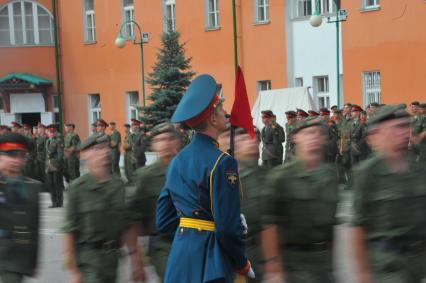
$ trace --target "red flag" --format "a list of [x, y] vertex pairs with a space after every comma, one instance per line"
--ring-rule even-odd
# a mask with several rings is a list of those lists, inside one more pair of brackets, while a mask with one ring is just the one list
[[232, 109], [231, 114], [230, 121], [231, 125], [246, 129], [249, 134], [250, 134], [251, 138], [254, 138], [254, 130], [250, 107], [247, 93], [244, 79], [242, 71], [239, 65], [236, 73], [235, 94], [235, 98]]

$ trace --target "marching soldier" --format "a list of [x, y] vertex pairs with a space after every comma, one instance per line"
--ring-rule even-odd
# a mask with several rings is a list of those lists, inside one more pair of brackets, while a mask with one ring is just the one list
[[146, 145], [145, 142], [145, 138], [144, 133], [140, 128], [140, 126], [141, 122], [135, 119], [131, 119], [132, 133], [131, 137], [132, 155], [133, 169], [135, 170], [141, 167], [145, 166], [146, 161], [145, 150]]
[[[124, 184], [118, 176], [111, 175], [111, 150], [109, 141], [101, 136], [92, 135], [80, 144], [81, 158], [87, 162], [88, 173], [73, 181], [68, 192], [68, 202], [65, 211], [65, 223], [63, 228], [65, 233], [66, 265], [71, 272], [72, 282], [85, 283], [111, 283], [116, 282], [117, 271], [120, 255], [120, 249], [125, 239], [125, 233], [128, 226], [128, 214], [126, 209]], [[134, 279], [140, 280], [144, 277], [141, 259], [135, 247], [129, 245]]]
[[65, 180], [69, 183], [80, 176], [80, 165], [78, 153], [78, 147], [80, 143], [80, 139], [79, 135], [75, 133], [75, 125], [70, 123], [65, 124], [65, 130], [67, 135], [66, 135], [64, 143], [64, 172]]
[[116, 129], [116, 123], [114, 122], [110, 122], [110, 128], [111, 132], [110, 139], [111, 137], [112, 159], [112, 172], [118, 176], [121, 176], [119, 164], [120, 162], [120, 154], [121, 140], [121, 136], [120, 132]]
[[93, 122], [91, 125], [91, 133], [92, 135], [97, 133], [97, 122]]
[[98, 138], [102, 138], [109, 141], [108, 142], [111, 140], [109, 135], [107, 134], [106, 133], [106, 128], [108, 127], [108, 123], [106, 123], [106, 121], [102, 119], [99, 119], [96, 123], [97, 125], [96, 130], [96, 134]]
[[326, 151], [325, 149], [326, 154], [325, 156], [326, 162], [333, 163], [337, 162], [336, 161], [337, 156], [338, 152], [338, 131], [336, 123], [330, 118], [330, 111], [326, 108], [321, 108], [320, 111], [320, 116], [324, 123], [327, 130], [328, 141], [326, 147]]
[[26, 156], [31, 148], [32, 144], [28, 142], [27, 138], [17, 133], [8, 133], [0, 136], [0, 281], [6, 283], [18, 283], [22, 282], [24, 276], [33, 276], [36, 274], [39, 239], [39, 217], [40, 213], [39, 200], [39, 194], [42, 190], [42, 184], [34, 180], [23, 177], [23, 171], [25, 164]]
[[133, 171], [132, 156], [132, 148], [131, 144], [132, 134], [130, 130], [130, 125], [125, 123], [124, 128], [124, 132], [125, 134], [123, 146], [125, 152], [124, 153], [124, 163], [125, 175], [128, 183], [132, 183], [132, 177], [134, 170]]
[[21, 133], [22, 126], [19, 123], [15, 122], [11, 122], [12, 127], [11, 128], [11, 132], [14, 133]]
[[369, 137], [374, 153], [369, 159], [359, 164], [354, 171], [350, 186], [354, 190], [353, 243], [360, 282], [365, 283], [381, 282], [392, 283], [420, 283], [426, 276], [426, 173], [425, 168], [407, 157], [407, 146], [410, 134], [409, 121], [409, 116], [405, 109], [405, 105], [388, 105], [381, 108], [368, 122], [369, 132]]
[[312, 110], [308, 110], [308, 113], [309, 117], [318, 117], [320, 114], [316, 111]]
[[187, 283], [214, 282], [232, 283], [236, 274], [243, 276], [249, 273], [254, 276], [244, 252], [243, 232], [244, 228], [241, 220], [240, 209], [240, 186], [236, 159], [218, 149], [217, 138], [227, 127], [226, 113], [223, 108], [222, 101], [216, 93], [217, 85], [214, 79], [209, 75], [201, 75], [194, 79], [183, 96], [172, 117], [172, 123], [185, 123], [196, 131], [191, 141], [173, 160], [170, 164], [167, 172], [166, 183], [157, 202], [157, 211], [156, 218], [157, 228], [160, 232], [169, 234], [174, 232], [173, 244], [170, 251], [164, 282], [169, 283], [183, 282]]
[[37, 178], [36, 179], [42, 182], [46, 182], [46, 174], [45, 170], [46, 166], [46, 141], [47, 139], [45, 131], [46, 126], [44, 124], [40, 123], [37, 125], [36, 146], [36, 152], [37, 156], [36, 161]]
[[295, 145], [292, 139], [292, 134], [295, 127], [296, 120], [297, 116], [297, 113], [293, 111], [288, 111], [284, 113], [286, 114], [287, 122], [285, 126], [285, 130], [287, 138], [287, 141], [285, 147], [285, 163], [289, 162], [293, 157], [295, 153], [294, 151], [295, 149]]
[[273, 169], [267, 177], [267, 185], [264, 189], [263, 221], [265, 228], [262, 238], [262, 242], [265, 259], [265, 278], [271, 282], [308, 283], [320, 283], [334, 282], [332, 262], [333, 228], [336, 223], [335, 213], [336, 214], [338, 199], [338, 186], [334, 166], [323, 162], [324, 148], [327, 142], [327, 136], [321, 119], [311, 117], [298, 122], [293, 134], [293, 138], [296, 144], [296, 155], [294, 161], [283, 166]]
[[351, 163], [352, 166], [356, 164], [360, 161], [366, 158], [367, 153], [366, 148], [366, 143], [367, 129], [365, 124], [361, 123], [360, 118], [361, 112], [363, 111], [362, 108], [353, 104], [351, 112], [352, 116], [352, 120], [350, 126], [350, 141]]
[[161, 282], [163, 281], [168, 255], [174, 234], [159, 234], [155, 225], [155, 218], [156, 202], [165, 183], [166, 171], [168, 165], [171, 160], [178, 152], [182, 144], [180, 134], [171, 123], [161, 123], [153, 128], [150, 135], [151, 141], [151, 149], [158, 154], [158, 159], [154, 164], [140, 168], [135, 173], [136, 194], [130, 204], [131, 220], [134, 222], [131, 230], [135, 243], [142, 227], [142, 236], [149, 236], [149, 241], [148, 256], [151, 262], [160, 278]]
[[269, 110], [261, 111], [262, 115], [262, 121], [264, 126], [261, 132], [262, 142], [263, 143], [262, 156], [263, 165], [270, 168], [274, 167], [283, 163], [283, 147], [282, 143], [285, 142], [285, 134], [284, 129], [277, 123], [273, 121], [275, 116], [272, 111]]
[[238, 162], [240, 180], [244, 187], [244, 196], [241, 201], [241, 213], [244, 215], [247, 222], [248, 232], [246, 236], [246, 252], [256, 273], [256, 278], [248, 278], [249, 283], [261, 282], [263, 266], [263, 258], [260, 245], [261, 243], [262, 219], [258, 209], [261, 207], [262, 191], [266, 177], [267, 169], [258, 165], [259, 155], [260, 134], [259, 130], [255, 127], [255, 137], [252, 139], [245, 129], [236, 129], [235, 146], [235, 157]]
[[47, 134], [48, 138], [46, 142], [46, 179], [50, 194], [51, 198], [52, 204], [49, 208], [62, 207], [63, 205], [63, 191], [64, 187], [63, 182], [63, 145], [60, 140], [56, 135], [56, 126], [52, 124], [52, 125], [47, 126]]

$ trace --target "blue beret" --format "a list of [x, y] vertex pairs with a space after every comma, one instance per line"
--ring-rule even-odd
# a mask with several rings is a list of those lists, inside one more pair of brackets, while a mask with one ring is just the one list
[[199, 115], [209, 106], [216, 94], [217, 86], [215, 79], [211, 76], [207, 74], [203, 74], [194, 79], [183, 96], [176, 109], [172, 117], [171, 121], [174, 123], [178, 123], [182, 122], [187, 121]]

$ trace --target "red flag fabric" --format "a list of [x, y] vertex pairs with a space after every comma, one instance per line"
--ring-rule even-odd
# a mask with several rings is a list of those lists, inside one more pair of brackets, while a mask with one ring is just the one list
[[235, 92], [235, 97], [231, 113], [230, 121], [231, 125], [246, 129], [249, 134], [250, 134], [251, 138], [254, 138], [254, 130], [253, 123], [249, 101], [247, 93], [243, 74], [239, 65], [236, 73]]

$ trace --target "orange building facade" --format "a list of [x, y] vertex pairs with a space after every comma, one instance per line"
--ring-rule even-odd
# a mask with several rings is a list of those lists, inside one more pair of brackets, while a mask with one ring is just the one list
[[[149, 36], [149, 41], [144, 44], [144, 60], [145, 78], [147, 78], [156, 60], [157, 51], [161, 46], [161, 37], [166, 24], [164, 19], [170, 20], [170, 10], [164, 8], [172, 8], [174, 17], [171, 18], [175, 29], [181, 33], [181, 43], [185, 43], [186, 57], [192, 57], [192, 70], [198, 74], [205, 73], [212, 74], [221, 86], [228, 110], [232, 104], [234, 89], [234, 62], [232, 6], [230, 1], [120, 1], [97, 1], [93, 3], [96, 30], [95, 39], [91, 38], [94, 34], [87, 34], [87, 22], [81, 20], [85, 12], [84, 1], [61, 1], [59, 6], [61, 57], [63, 85], [63, 106], [66, 121], [73, 122], [80, 127], [78, 132], [86, 134], [90, 123], [100, 116], [106, 120], [122, 124], [128, 121], [135, 116], [135, 100], [142, 106], [142, 94], [140, 52], [138, 45], [133, 45], [130, 39], [124, 49], [119, 49], [113, 44], [127, 15], [126, 8], [132, 7], [134, 19]], [[268, 20], [261, 23], [254, 22], [254, 1], [241, 1], [243, 5], [237, 5], [238, 45], [238, 60], [244, 71], [251, 104], [256, 100], [258, 88], [281, 88], [287, 86], [286, 75], [284, 20], [283, 15], [284, 1], [271, 1]], [[217, 13], [207, 15], [207, 6], [213, 2], [218, 5], [212, 9]], [[149, 85], [145, 84], [147, 98], [151, 91]], [[135, 26], [136, 39], [140, 39]], [[123, 32], [127, 33], [127, 27], [123, 27]], [[124, 6], [129, 3], [133, 5]]]
[[[0, 107], [1, 123], [8, 124], [12, 121], [33, 124], [39, 121], [46, 123], [58, 121], [55, 53], [52, 3], [57, 2], [57, 25], [59, 37], [59, 58], [63, 121], [76, 124], [78, 133], [84, 137], [88, 134], [91, 123], [100, 117], [121, 125], [138, 116], [137, 106], [143, 104], [140, 53], [139, 46], [127, 39], [125, 48], [120, 49], [113, 45], [124, 22], [132, 18], [150, 38], [144, 44], [144, 72], [146, 80], [156, 60], [157, 52], [161, 45], [162, 32], [173, 29], [181, 33], [181, 43], [185, 43], [186, 56], [192, 58], [192, 70], [198, 74], [211, 73], [221, 85], [227, 110], [231, 108], [234, 91], [234, 59], [232, 1], [216, 0], [187, 1], [183, 0], [82, 0], [78, 1], [52, 0], [0, 0], [0, 93], [2, 97]], [[341, 7], [347, 11], [348, 20], [342, 23], [342, 67], [343, 101], [365, 105], [371, 102], [392, 103], [426, 100], [421, 83], [426, 74], [426, 58], [423, 54], [426, 47], [426, 35], [421, 28], [425, 23], [426, 2], [422, 0], [342, 0]], [[259, 90], [283, 88], [294, 85], [293, 78], [288, 78], [291, 62], [301, 58], [288, 58], [287, 41], [295, 39], [287, 34], [286, 7], [292, 6], [306, 8], [309, 15], [313, 0], [237, 0], [238, 62], [244, 72], [250, 103], [254, 104]], [[124, 25], [122, 31], [124, 36], [140, 38], [135, 25]], [[145, 84], [147, 99], [151, 92], [149, 84]], [[297, 21], [298, 24], [310, 24], [304, 17], [305, 23]]]
[[348, 20], [342, 24], [343, 44], [344, 89], [345, 101], [365, 105], [374, 101], [388, 104], [395, 103], [409, 103], [414, 100], [425, 101], [426, 95], [422, 83], [426, 75], [426, 56], [424, 50], [426, 50], [426, 33], [423, 28], [426, 24], [426, 2], [422, 0], [401, 0], [397, 1], [387, 0], [368, 0], [363, 1], [343, 0], [342, 7], [348, 11]]

